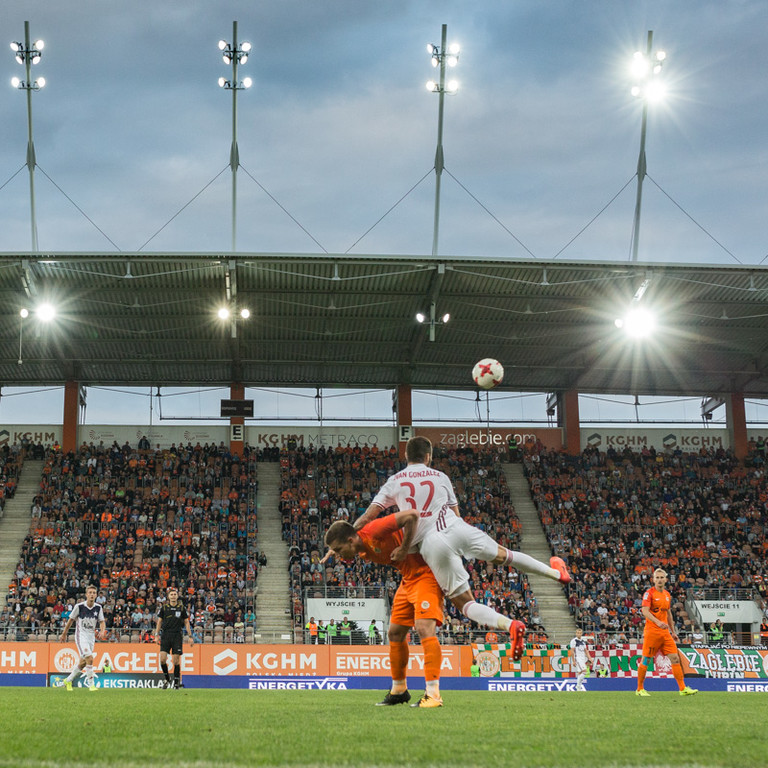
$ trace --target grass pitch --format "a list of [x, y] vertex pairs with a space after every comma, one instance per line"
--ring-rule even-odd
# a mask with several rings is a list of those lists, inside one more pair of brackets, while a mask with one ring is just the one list
[[0, 766], [174, 767], [279, 766], [433, 767], [510, 766], [517, 768], [618, 767], [661, 767], [726, 766], [738, 768], [768, 767], [768, 744], [765, 697], [760, 694], [702, 693], [694, 697], [680, 697], [675, 693], [656, 693], [642, 700], [631, 693], [498, 693], [445, 691], [443, 709], [419, 710], [404, 706], [374, 707], [382, 695], [375, 691], [87, 690], [0, 688]]

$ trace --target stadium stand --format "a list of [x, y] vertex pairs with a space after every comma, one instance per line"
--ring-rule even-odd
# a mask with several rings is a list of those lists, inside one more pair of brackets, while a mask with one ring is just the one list
[[11, 446], [5, 443], [0, 450], [0, 520], [2, 517], [5, 504], [7, 499], [13, 498], [17, 486], [20, 469], [23, 465], [24, 453], [19, 445]]
[[[256, 501], [258, 461], [279, 461], [282, 533], [289, 546], [290, 587], [297, 641], [305, 629], [304, 596], [360, 595], [363, 589], [392, 598], [399, 578], [390, 568], [362, 562], [321, 564], [324, 531], [335, 519], [356, 519], [388, 476], [402, 468], [394, 448], [351, 447], [250, 450], [239, 460], [222, 445], [172, 446], [167, 450], [84, 444], [77, 453], [63, 454], [59, 448], [4, 446], [0, 452], [2, 502], [13, 496], [25, 453], [44, 456], [44, 469], [31, 512], [31, 523], [0, 619], [0, 638], [57, 636], [85, 583], [95, 581], [115, 640], [145, 641], [153, 630], [159, 594], [170, 584], [180, 586], [200, 641], [249, 641], [258, 622], [253, 605], [260, 557], [257, 547]], [[753, 445], [743, 464], [721, 448], [685, 454], [678, 450], [604, 451], [591, 447], [575, 458], [528, 443], [521, 456], [532, 496], [553, 552], [566, 558], [575, 580], [567, 590], [569, 604], [580, 625], [603, 644], [640, 639], [643, 621], [638, 608], [652, 569], [660, 565], [668, 569], [679, 633], [690, 639], [695, 628], [684, 607], [687, 595], [705, 590], [750, 590], [765, 606], [768, 595], [768, 493], [764, 446]], [[498, 453], [468, 449], [436, 451], [433, 464], [452, 478], [464, 517], [510, 549], [518, 549], [520, 529]], [[548, 642], [527, 579], [513, 570], [472, 562], [468, 564], [475, 599], [527, 623], [531, 643]], [[448, 605], [440, 638], [445, 644], [484, 640], [486, 635]], [[368, 642], [363, 626], [354, 641]]]
[[660, 566], [670, 572], [669, 587], [674, 599], [673, 610], [681, 637], [691, 637], [693, 626], [684, 606], [687, 595], [717, 588], [731, 594], [747, 589], [764, 603], [766, 595], [768, 540], [766, 536], [768, 487], [764, 471], [764, 453], [753, 446], [747, 461], [739, 463], [728, 450], [703, 449], [696, 453], [683, 453], [679, 448], [656, 452], [653, 448], [598, 451], [596, 447], [587, 447], [579, 457], [546, 450], [526, 450], [524, 465], [533, 498], [553, 550], [566, 559], [574, 577], [569, 596], [570, 606], [582, 628], [606, 640], [611, 633], [620, 641], [641, 638], [643, 621], [639, 608], [653, 569]]
[[78, 452], [65, 454], [55, 448], [47, 449], [40, 489], [31, 511], [31, 524], [0, 620], [0, 638], [57, 635], [86, 583], [97, 583], [107, 622], [115, 640], [148, 640], [155, 624], [158, 598], [170, 584], [179, 586], [191, 615], [191, 622], [199, 639], [244, 641], [254, 624], [253, 605], [258, 558], [255, 546], [257, 530], [255, 497], [258, 486], [255, 451], [241, 457], [232, 456], [224, 445], [173, 446], [164, 450], [144, 450], [116, 445], [82, 445]]

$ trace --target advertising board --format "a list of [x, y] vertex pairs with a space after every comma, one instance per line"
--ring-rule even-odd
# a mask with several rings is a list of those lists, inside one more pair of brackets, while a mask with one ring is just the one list
[[518, 427], [511, 425], [505, 428], [459, 427], [442, 427], [438, 428], [424, 427], [416, 427], [415, 432], [418, 436], [426, 437], [435, 445], [446, 449], [457, 448], [465, 448], [501, 450], [505, 450], [510, 440], [514, 439], [518, 445], [522, 446], [529, 442], [540, 441], [547, 449], [561, 450], [563, 442], [563, 433], [561, 428], [537, 428]]

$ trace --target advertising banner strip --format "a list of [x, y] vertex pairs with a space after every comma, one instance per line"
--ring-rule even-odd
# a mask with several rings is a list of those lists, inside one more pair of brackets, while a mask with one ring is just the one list
[[[344, 646], [305, 645], [185, 644], [182, 657], [182, 675], [191, 678], [197, 675], [229, 676], [352, 677], [389, 677], [389, 647], [360, 645]], [[477, 657], [482, 677], [500, 677], [565, 678], [574, 676], [567, 652], [560, 649], [528, 651], [519, 663], [512, 662], [505, 644], [478, 644], [470, 646], [442, 646], [442, 678], [469, 677], [473, 656]], [[687, 677], [768, 680], [768, 648], [754, 647], [732, 648], [679, 645], [684, 672]], [[74, 644], [1, 642], [0, 647], [0, 675], [18, 677], [53, 674], [67, 674], [79, 660]], [[119, 643], [97, 643], [94, 652], [94, 666], [98, 671], [108, 661], [114, 675], [159, 674], [159, 646], [155, 644]], [[643, 648], [638, 644], [627, 644], [608, 649], [595, 649], [594, 675], [602, 671], [614, 678], [635, 678]], [[408, 675], [416, 680], [424, 675], [424, 662], [421, 646], [410, 646]], [[667, 658], [659, 656], [649, 670], [655, 678], [671, 677], [671, 669]]]
[[[107, 643], [97, 642], [94, 648], [94, 667], [97, 671], [102, 668], [105, 662], [109, 662], [114, 673], [161, 673], [159, 659], [160, 645], [152, 643]], [[79, 657], [74, 643], [39, 643], [29, 647], [39, 647], [47, 657], [46, 669], [41, 671], [67, 674], [78, 662]], [[213, 647], [184, 643], [181, 659], [181, 674], [199, 674], [201, 649]], [[4, 646], [17, 644], [0, 644], [0, 655]]]
[[720, 648], [714, 647], [702, 648], [679, 646], [683, 669], [686, 676], [693, 676], [723, 678], [744, 678], [751, 679], [760, 678], [764, 679], [768, 678], [768, 648]]
[[39, 643], [0, 642], [0, 674], [46, 674], [49, 666], [49, 652], [47, 644]]

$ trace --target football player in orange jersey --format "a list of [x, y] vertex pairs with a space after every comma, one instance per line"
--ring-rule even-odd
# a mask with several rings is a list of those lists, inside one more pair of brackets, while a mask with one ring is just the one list
[[411, 698], [407, 688], [406, 672], [409, 654], [407, 639], [409, 629], [414, 626], [420, 638], [424, 656], [426, 692], [414, 707], [431, 708], [444, 706], [439, 689], [439, 682], [442, 653], [436, 634], [437, 625], [443, 622], [443, 593], [425, 561], [417, 554], [409, 554], [403, 559], [395, 562], [392, 555], [402, 549], [407, 552], [418, 522], [418, 511], [406, 510], [373, 521], [357, 531], [346, 521], [336, 521], [329, 527], [324, 540], [329, 549], [323, 560], [334, 554], [347, 561], [357, 557], [384, 565], [392, 565], [402, 573], [402, 579], [393, 601], [388, 634], [392, 683], [390, 690], [377, 706], [389, 706], [408, 702]]
[[638, 684], [636, 696], [651, 696], [644, 688], [644, 684], [648, 665], [657, 653], [663, 653], [671, 661], [673, 674], [680, 690], [680, 696], [695, 695], [698, 691], [685, 685], [683, 672], [676, 643], [679, 639], [670, 613], [671, 605], [671, 595], [665, 588], [667, 572], [658, 567], [653, 574], [654, 586], [645, 592], [642, 601], [642, 613], [646, 620], [643, 642], [643, 656], [638, 668]]

